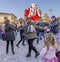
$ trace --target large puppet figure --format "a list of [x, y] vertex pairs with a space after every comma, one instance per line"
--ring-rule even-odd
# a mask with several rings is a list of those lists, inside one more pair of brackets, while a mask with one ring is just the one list
[[31, 21], [36, 22], [41, 18], [41, 10], [39, 10], [36, 4], [32, 4], [30, 8], [26, 9], [24, 14], [25, 18], [30, 18]]

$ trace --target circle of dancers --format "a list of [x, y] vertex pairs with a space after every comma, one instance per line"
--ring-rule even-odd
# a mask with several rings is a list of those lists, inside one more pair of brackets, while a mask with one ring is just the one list
[[[2, 38], [5, 42], [6, 40], [7, 45], [6, 43], [6, 54], [10, 53], [9, 52], [9, 45], [11, 42], [11, 50], [13, 55], [15, 55], [14, 46], [14, 41], [16, 37], [18, 31], [19, 33], [20, 31], [20, 40], [21, 41], [17, 42], [16, 46], [19, 48], [20, 43], [22, 42], [22, 45], [25, 46], [26, 45], [25, 42], [26, 41], [28, 45], [28, 51], [26, 57], [31, 57], [32, 51], [33, 50], [35, 54], [35, 58], [36, 58], [40, 55], [42, 60], [44, 61], [42, 62], [60, 62], [60, 50], [59, 52], [57, 43], [59, 39], [60, 35], [60, 30], [59, 26], [60, 24], [56, 17], [56, 16], [53, 15], [51, 18], [51, 22], [48, 18], [49, 18], [47, 14], [46, 13], [43, 20], [41, 17], [41, 12], [38, 8], [36, 4], [32, 4], [30, 8], [26, 9], [25, 12], [24, 17], [25, 15], [25, 20], [22, 18], [19, 19], [20, 25], [21, 26], [17, 27], [17, 24], [13, 23], [15, 24], [10, 24], [10, 20], [6, 19], [4, 23], [5, 23], [5, 28], [3, 32], [0, 26], [0, 32], [2, 32]], [[36, 42], [38, 46], [39, 42], [39, 41], [43, 39], [44, 37], [44, 45], [40, 52], [35, 48], [37, 47], [33, 45], [35, 40], [36, 39], [37, 39]], [[46, 17], [48, 17], [47, 19], [46, 21]]]

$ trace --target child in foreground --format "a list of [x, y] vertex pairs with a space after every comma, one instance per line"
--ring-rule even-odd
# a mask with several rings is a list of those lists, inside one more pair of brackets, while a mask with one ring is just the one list
[[57, 47], [56, 39], [55, 38], [53, 33], [46, 33], [44, 40], [45, 45], [42, 49], [40, 53], [41, 57], [43, 61], [44, 62], [58, 62], [58, 60], [55, 53], [56, 53]]

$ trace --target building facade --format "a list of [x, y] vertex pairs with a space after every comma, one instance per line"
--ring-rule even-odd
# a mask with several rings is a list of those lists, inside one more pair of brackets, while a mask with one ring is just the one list
[[4, 27], [5, 24], [4, 23], [6, 19], [10, 20], [10, 23], [17, 22], [17, 18], [14, 14], [10, 13], [6, 13], [0, 12], [0, 26]]
[[0, 12], [0, 23], [2, 23], [6, 20], [5, 19], [9, 18], [7, 19], [10, 20], [11, 23], [15, 21], [17, 17], [13, 14], [11, 13], [4, 13]]

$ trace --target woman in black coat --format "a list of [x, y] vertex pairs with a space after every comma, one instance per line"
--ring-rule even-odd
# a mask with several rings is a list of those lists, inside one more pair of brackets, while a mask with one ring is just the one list
[[9, 51], [8, 52], [9, 46], [10, 41], [11, 43], [11, 45], [12, 53], [15, 54], [14, 50], [14, 46], [13, 42], [15, 39], [14, 32], [15, 28], [11, 23], [10, 25], [9, 20], [6, 20], [5, 23], [5, 34], [3, 36], [4, 40], [7, 41], [6, 47], [6, 51], [7, 55]]
[[[36, 25], [36, 24], [30, 21], [28, 21], [27, 30], [25, 34], [25, 38], [27, 40], [27, 43], [28, 43], [28, 54], [26, 55], [26, 57], [30, 57], [31, 56], [31, 51], [33, 50], [35, 52], [35, 58], [38, 57], [39, 53], [33, 44], [35, 39], [37, 39], [37, 34], [35, 28], [37, 28], [37, 29], [43, 29], [44, 28]], [[33, 26], [31, 27], [31, 26]], [[32, 28], [33, 27], [33, 28]]]

